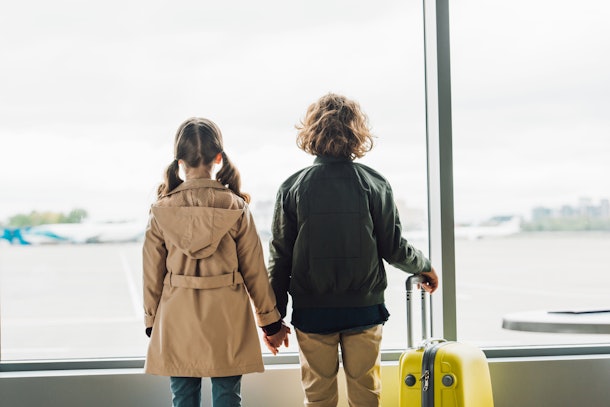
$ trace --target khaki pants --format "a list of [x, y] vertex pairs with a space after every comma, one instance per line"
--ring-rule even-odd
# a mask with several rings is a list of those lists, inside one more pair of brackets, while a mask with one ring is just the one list
[[345, 372], [348, 403], [350, 407], [376, 407], [381, 406], [380, 347], [382, 335], [382, 324], [375, 327], [354, 333], [339, 333], [323, 335], [319, 334], [310, 334], [295, 330], [299, 346], [302, 384], [305, 394], [305, 406], [312, 407], [336, 407], [338, 402], [338, 394], [337, 375], [339, 367], [338, 346], [341, 347], [343, 367]]

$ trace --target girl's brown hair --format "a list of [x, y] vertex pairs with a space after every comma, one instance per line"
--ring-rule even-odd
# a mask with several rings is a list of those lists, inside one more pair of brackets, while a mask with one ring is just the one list
[[179, 169], [178, 160], [182, 160], [188, 167], [197, 167], [201, 165], [211, 165], [218, 154], [222, 155], [222, 166], [216, 175], [216, 179], [246, 201], [250, 201], [249, 195], [240, 191], [241, 185], [241, 179], [239, 171], [231, 162], [223, 149], [223, 141], [221, 131], [215, 123], [205, 118], [190, 118], [181, 124], [176, 133], [174, 147], [174, 159], [167, 168], [165, 172], [165, 181], [159, 187], [157, 193], [159, 198], [167, 194], [181, 184], [183, 180], [179, 177]]
[[373, 148], [373, 138], [368, 123], [368, 118], [361, 109], [358, 103], [340, 95], [329, 93], [308, 107], [305, 119], [296, 127], [299, 131], [297, 137], [297, 146], [311, 155], [337, 157], [353, 159], [362, 157]]

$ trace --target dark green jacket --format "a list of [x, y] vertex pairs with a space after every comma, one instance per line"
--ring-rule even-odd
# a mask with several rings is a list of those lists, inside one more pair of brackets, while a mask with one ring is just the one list
[[402, 270], [414, 274], [430, 270], [430, 262], [421, 252], [409, 244], [403, 237], [399, 218], [389, 183], [375, 170], [347, 159], [324, 157], [317, 157], [312, 165], [292, 175], [281, 186], [278, 192], [275, 206], [270, 247], [269, 271], [271, 283], [277, 299], [277, 307], [284, 318], [289, 292], [292, 298], [293, 308], [330, 307], [354, 307], [374, 305], [383, 303], [387, 279], [382, 259]]

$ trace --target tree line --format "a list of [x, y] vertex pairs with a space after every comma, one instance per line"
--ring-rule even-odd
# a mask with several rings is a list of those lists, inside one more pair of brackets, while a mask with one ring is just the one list
[[76, 208], [65, 214], [66, 213], [48, 211], [44, 212], [32, 211], [28, 214], [17, 214], [10, 217], [5, 221], [7, 222], [0, 223], [0, 226], [4, 227], [17, 228], [42, 225], [46, 224], [65, 223], [80, 223], [88, 217], [88, 214], [86, 210], [81, 208]]
[[522, 223], [521, 228], [524, 231], [532, 232], [539, 231], [610, 231], [610, 219], [594, 218], [583, 216], [582, 217], [564, 218], [546, 218]]

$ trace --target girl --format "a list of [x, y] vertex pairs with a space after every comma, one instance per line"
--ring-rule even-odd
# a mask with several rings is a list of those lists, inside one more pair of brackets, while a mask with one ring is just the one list
[[[268, 279], [260, 241], [248, 206], [249, 196], [240, 190], [240, 175], [224, 152], [220, 129], [211, 121], [201, 118], [191, 118], [180, 125], [175, 138], [174, 159], [167, 169], [164, 183], [159, 186], [157, 202], [152, 205], [143, 248], [143, 283], [146, 332], [150, 339], [145, 368], [145, 373], [169, 376], [174, 407], [201, 406], [201, 377], [211, 377], [213, 407], [241, 406], [240, 384], [242, 374], [264, 370], [258, 337], [252, 311], [252, 301], [258, 322], [271, 343], [287, 343], [288, 328], [282, 324]], [[185, 173], [185, 182], [179, 176], [180, 165]], [[223, 165], [213, 179], [214, 166]], [[276, 354], [276, 346], [269, 349]]]

